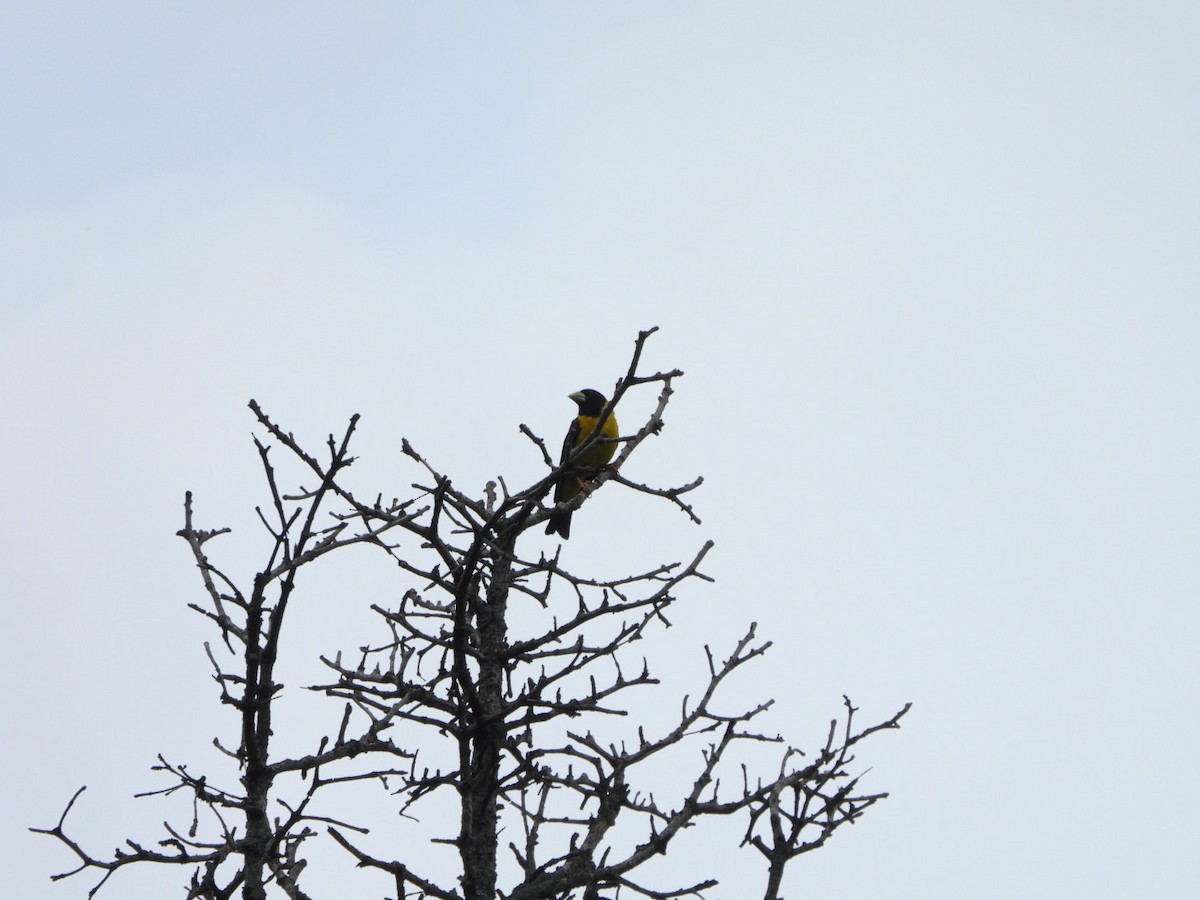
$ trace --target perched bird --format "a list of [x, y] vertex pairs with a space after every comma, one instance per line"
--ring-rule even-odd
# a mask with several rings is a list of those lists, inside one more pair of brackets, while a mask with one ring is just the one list
[[[618, 425], [614, 415], [608, 415], [595, 441], [582, 455], [571, 461], [571, 453], [590, 438], [607, 407], [606, 398], [596, 390], [584, 389], [568, 396], [578, 405], [578, 415], [570, 426], [564, 441], [560, 465], [561, 473], [554, 494], [554, 504], [571, 500], [583, 489], [584, 479], [592, 477], [613, 458], [616, 447], [614, 440], [618, 435]], [[571, 515], [570, 511], [550, 516], [546, 530], [547, 534], [559, 533], [563, 539], [569, 539]]]

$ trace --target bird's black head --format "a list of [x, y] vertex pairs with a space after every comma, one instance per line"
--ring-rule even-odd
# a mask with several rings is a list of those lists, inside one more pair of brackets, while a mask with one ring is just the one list
[[568, 396], [577, 403], [581, 415], [596, 417], [600, 416], [607, 401], [604, 395], [593, 389], [587, 388]]

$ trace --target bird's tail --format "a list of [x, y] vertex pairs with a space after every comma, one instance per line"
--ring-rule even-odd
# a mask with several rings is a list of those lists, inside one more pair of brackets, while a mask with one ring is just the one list
[[565, 540], [569, 538], [571, 515], [569, 512], [564, 514], [552, 515], [549, 520], [545, 533], [549, 535], [557, 533]]

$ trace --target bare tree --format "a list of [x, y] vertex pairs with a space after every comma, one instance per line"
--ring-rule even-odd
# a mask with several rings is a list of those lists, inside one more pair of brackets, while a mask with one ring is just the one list
[[[590, 484], [557, 509], [575, 510], [608, 481], [664, 499], [699, 522], [687, 498], [702, 480], [666, 489], [624, 478], [622, 467], [646, 440], [660, 433], [678, 371], [640, 373], [642, 352], [652, 330], [639, 334], [628, 370], [617, 382], [608, 410], [615, 410], [630, 390], [658, 390], [657, 407], [643, 423], [619, 437], [615, 462], [599, 472], [576, 473], [571, 464], [601, 438], [599, 426], [564, 464], [556, 465], [542, 439], [521, 425], [546, 464], [546, 477], [515, 493], [500, 478], [480, 497], [470, 496], [404, 441], [403, 452], [422, 473], [410, 497], [363, 501], [343, 484], [358, 416], [319, 456], [312, 455], [251, 400], [250, 406], [267, 437], [256, 442], [272, 503], [258, 514], [270, 537], [270, 552], [252, 578], [242, 583], [209, 559], [208, 542], [230, 530], [198, 528], [188, 493], [180, 536], [191, 546], [204, 588], [204, 602], [191, 605], [220, 635], [221, 645], [205, 644], [222, 700], [241, 718], [238, 747], [220, 747], [238, 765], [240, 784], [228, 789], [160, 756], [158, 768], [171, 780], [164, 792], [192, 796], [193, 820], [184, 827], [168, 825], [155, 850], [130, 840], [110, 857], [94, 857], [67, 833], [65, 821], [83, 788], [71, 799], [55, 827], [37, 829], [69, 846], [78, 864], [55, 880], [93, 869], [100, 877], [90, 897], [119, 869], [137, 863], [175, 864], [189, 870], [188, 898], [265, 898], [270, 889], [300, 899], [309, 840], [330, 838], [363, 867], [386, 873], [394, 881], [395, 897], [458, 900], [706, 896], [717, 881], [702, 872], [684, 883], [667, 883], [651, 861], [668, 853], [682, 831], [716, 818], [739, 819], [743, 841], [766, 860], [764, 898], [779, 898], [785, 866], [887, 795], [863, 791], [851, 769], [855, 745], [879, 730], [896, 728], [908, 705], [886, 721], [859, 728], [850, 700], [821, 745], [808, 755], [756, 725], [773, 700], [730, 709], [718, 696], [729, 677], [769, 648], [752, 625], [719, 654], [706, 647], [708, 673], [669, 719], [613, 729], [627, 717], [627, 692], [660, 683], [630, 646], [669, 624], [666, 614], [689, 581], [701, 578], [708, 542], [689, 559], [618, 579], [599, 579], [565, 568], [560, 555], [521, 555], [520, 538], [546, 521], [554, 508], [543, 502], [558, 478], [590, 476]], [[353, 545], [367, 545], [391, 559], [406, 587], [392, 608], [375, 604], [382, 638], [354, 653], [322, 658], [329, 678], [310, 689], [340, 705], [340, 724], [303, 755], [282, 755], [273, 744], [272, 716], [282, 701], [276, 669], [287, 611], [302, 571]], [[429, 837], [456, 850], [458, 870], [449, 875], [413, 846], [367, 847], [363, 823], [337, 819], [318, 808], [322, 798], [351, 783], [376, 784], [392, 798], [396, 812], [413, 818], [449, 805], [457, 810], [458, 834]], [[308, 473], [308, 484], [289, 494], [279, 486], [271, 448], [281, 448]], [[543, 624], [530, 637], [510, 634], [510, 603], [536, 608]], [[656, 787], [656, 764], [669, 758], [672, 773], [686, 773], [683, 790]], [[776, 762], [755, 773], [766, 751]]]

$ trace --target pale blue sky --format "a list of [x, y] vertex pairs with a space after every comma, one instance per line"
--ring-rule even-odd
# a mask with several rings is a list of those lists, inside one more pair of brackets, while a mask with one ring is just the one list
[[[778, 647], [744, 688], [778, 697], [778, 731], [818, 735], [846, 692], [874, 719], [914, 701], [904, 731], [880, 736], [859, 754], [868, 786], [894, 795], [791, 872], [787, 895], [847, 898], [1192, 897], [1197, 876], [1200, 528], [1200, 11], [1189, 3], [547, 4], [441, 6], [128, 2], [0, 5], [0, 300], [5, 638], [3, 869], [13, 897], [82, 897], [85, 885], [50, 886], [66, 855], [23, 829], [50, 822], [79, 783], [91, 785], [73, 821], [98, 852], [127, 835], [150, 840], [162, 813], [127, 796], [158, 785], [147, 770], [158, 752], [203, 765], [211, 737], [232, 727], [207, 678], [197, 581], [178, 529], [187, 488], [205, 522], [238, 527], [223, 552], [248, 567], [257, 559], [252, 504], [262, 501], [245, 402], [252, 396], [310, 444], [362, 413], [358, 479], [397, 492], [413, 478], [397, 454], [404, 435], [466, 486], [541, 474], [518, 422], [556, 440], [577, 387], [611, 388], [640, 328], [659, 324], [647, 363], [685, 369], [663, 436], [634, 461], [634, 479], [676, 483], [704, 473], [697, 528], [669, 509], [606, 488], [580, 513], [569, 549], [577, 566], [634, 567], [717, 540], [707, 568], [719, 581], [684, 601], [661, 665], [688, 658], [686, 640], [721, 642], [753, 620]], [[296, 684], [303, 683], [301, 654], [358, 645], [387, 572], [368, 563], [320, 581], [296, 628]], [[763, 876], [751, 857], [730, 868], [718, 897], [755, 896]], [[133, 897], [133, 878], [105, 892]]]

